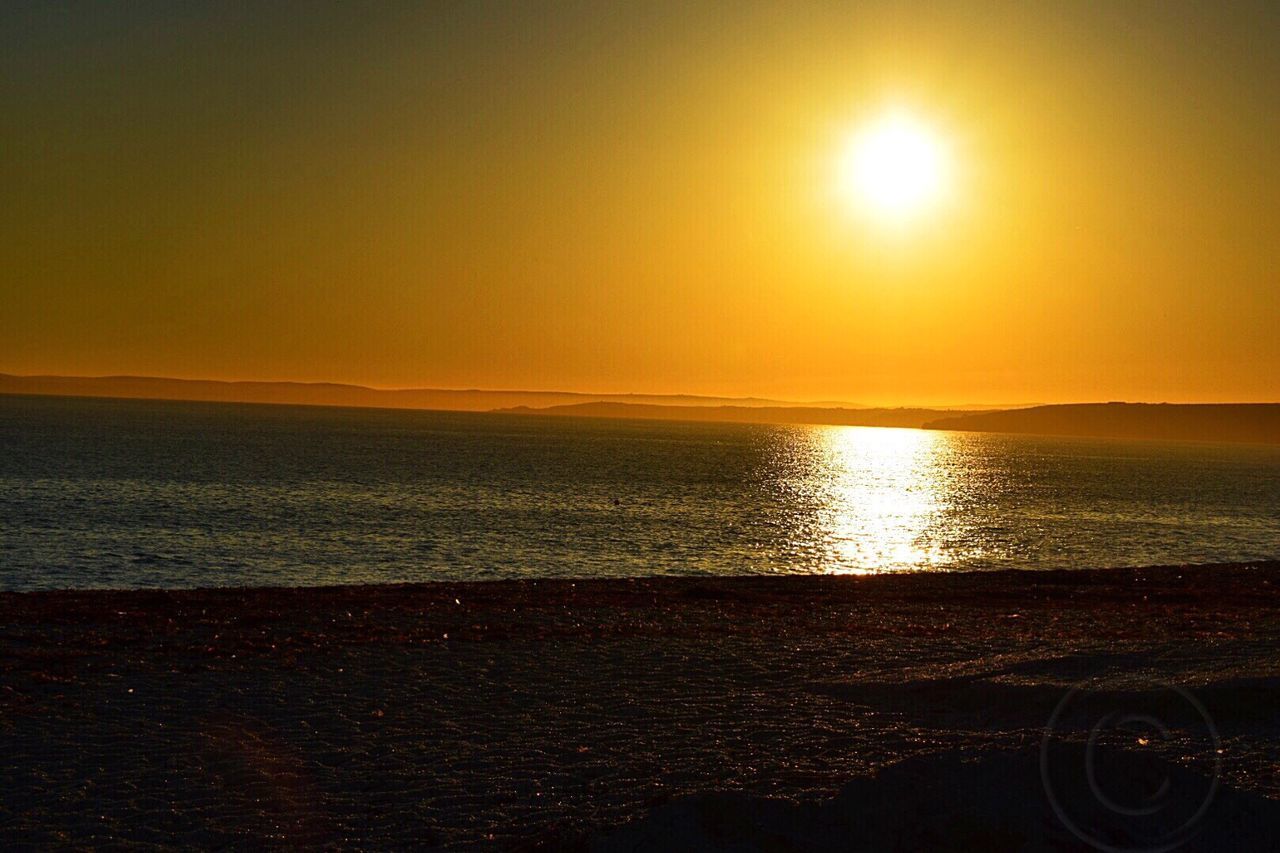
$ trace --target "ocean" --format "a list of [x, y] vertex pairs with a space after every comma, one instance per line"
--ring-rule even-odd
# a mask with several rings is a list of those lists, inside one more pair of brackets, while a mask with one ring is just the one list
[[1147, 442], [854, 427], [753, 425], [580, 419], [493, 414], [41, 397], [0, 396], [0, 590], [281, 586], [491, 579], [1086, 568], [1280, 558], [1280, 446]]

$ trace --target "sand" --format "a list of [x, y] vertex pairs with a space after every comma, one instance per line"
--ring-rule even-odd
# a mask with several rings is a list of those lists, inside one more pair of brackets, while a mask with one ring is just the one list
[[[1280, 562], [1245, 565], [1055, 572], [851, 577], [595, 580], [286, 589], [0, 594], [0, 832], [12, 845], [101, 847], [124, 841], [144, 847], [336, 846], [345, 848], [592, 849], [1091, 849], [1071, 828], [1131, 850], [1192, 817], [1181, 849], [1251, 849], [1278, 838]], [[1158, 717], [1168, 730], [1141, 743], [1124, 732], [1096, 748], [1111, 797], [1144, 797], [1113, 764], [1135, 754], [1169, 790], [1157, 826], [1131, 821], [1077, 785], [1090, 717], [1101, 708]], [[1082, 694], [1097, 707], [1072, 706]]]

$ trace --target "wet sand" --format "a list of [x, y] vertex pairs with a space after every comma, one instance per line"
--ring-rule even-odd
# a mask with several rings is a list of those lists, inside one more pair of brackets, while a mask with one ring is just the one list
[[[1097, 745], [1102, 758], [1134, 751], [1172, 791], [1159, 831], [1189, 823], [1183, 849], [1249, 849], [1276, 837], [1280, 799], [1280, 562], [1231, 566], [906, 576], [540, 581], [287, 589], [0, 594], [0, 833], [15, 845], [99, 847], [122, 841], [157, 847], [330, 846], [361, 849], [437, 846], [446, 849], [885, 849], [889, 848], [1090, 849], [1071, 827], [1118, 842], [1147, 841], [1153, 828], [1122, 825], [1053, 774], [1076, 769], [1074, 746], [1088, 744], [1088, 714], [1103, 708], [1160, 718], [1164, 734]], [[1079, 684], [1096, 707], [1059, 713]], [[1106, 784], [1129, 785], [1119, 769]]]

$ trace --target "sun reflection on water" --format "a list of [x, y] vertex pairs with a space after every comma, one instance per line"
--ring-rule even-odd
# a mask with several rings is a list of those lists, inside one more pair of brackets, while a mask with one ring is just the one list
[[823, 494], [821, 517], [824, 536], [825, 570], [836, 574], [932, 567], [946, 562], [939, 540], [930, 534], [948, 508], [945, 435], [933, 431], [882, 428], [838, 427], [822, 431], [824, 472], [818, 485]]

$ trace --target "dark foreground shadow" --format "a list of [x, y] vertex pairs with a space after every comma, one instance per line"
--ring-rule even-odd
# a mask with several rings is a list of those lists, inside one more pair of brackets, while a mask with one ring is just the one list
[[1150, 754], [1110, 749], [1087, 750], [1082, 742], [1010, 752], [952, 752], [909, 759], [847, 784], [835, 798], [819, 804], [803, 804], [731, 793], [697, 795], [674, 801], [615, 831], [573, 843], [578, 850], [600, 853], [648, 851], [806, 851], [1033, 851], [1119, 850], [1128, 851], [1280, 850], [1280, 802], [1216, 785], [1214, 780]]

